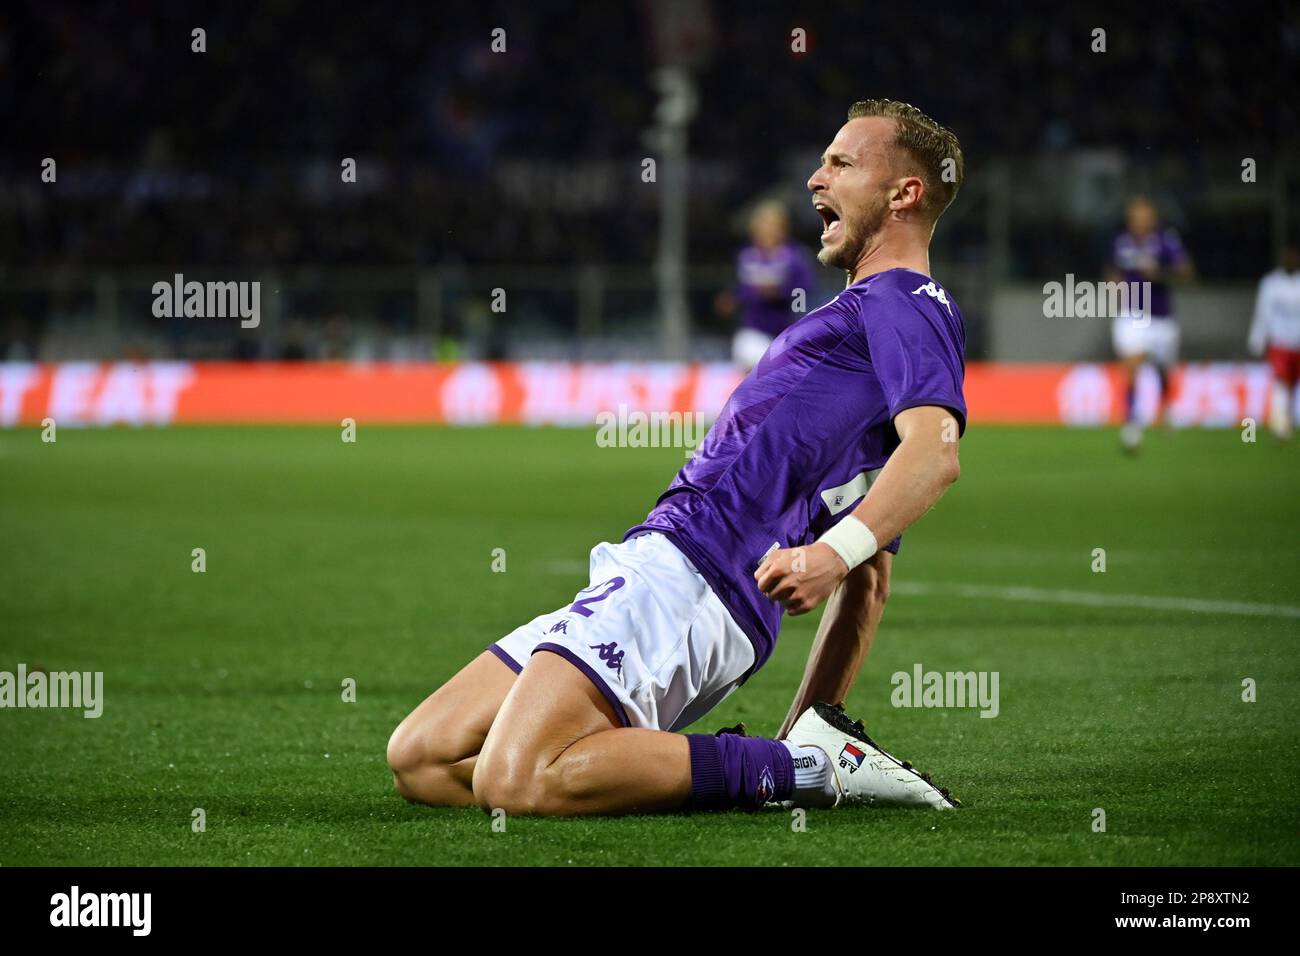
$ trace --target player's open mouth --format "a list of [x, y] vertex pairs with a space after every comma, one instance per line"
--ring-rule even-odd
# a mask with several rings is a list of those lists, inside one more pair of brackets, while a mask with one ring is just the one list
[[823, 243], [833, 241], [839, 234], [842, 228], [841, 222], [838, 212], [825, 203], [815, 202], [814, 207], [822, 219], [824, 226], [821, 238]]

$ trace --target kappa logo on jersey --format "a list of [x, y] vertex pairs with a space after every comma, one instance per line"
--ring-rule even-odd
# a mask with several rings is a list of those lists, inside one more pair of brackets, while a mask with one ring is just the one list
[[865, 752], [859, 749], [850, 743], [846, 743], [840, 753], [839, 758], [839, 767], [848, 769], [851, 774], [855, 772], [861, 765], [865, 757]]
[[567, 634], [567, 629], [568, 619], [565, 619], [558, 622], [550, 628], [549, 633], [562, 633]]
[[912, 293], [914, 295], [924, 292], [944, 305], [948, 310], [951, 315], [952, 311], [951, 306], [944, 291], [932, 281], [921, 286]]
[[607, 644], [589, 645], [592, 649], [599, 649], [599, 655], [601, 660], [605, 662], [608, 668], [617, 670], [621, 672], [621, 665], [624, 655], [624, 651], [616, 651], [617, 645], [616, 641]]

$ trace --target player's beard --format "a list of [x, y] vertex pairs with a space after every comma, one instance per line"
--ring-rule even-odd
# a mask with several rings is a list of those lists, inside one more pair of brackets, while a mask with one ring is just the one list
[[854, 217], [841, 216], [842, 238], [838, 245], [822, 248], [816, 257], [821, 264], [853, 273], [863, 252], [870, 240], [881, 230], [889, 211], [887, 198], [882, 196], [878, 203], [864, 209]]

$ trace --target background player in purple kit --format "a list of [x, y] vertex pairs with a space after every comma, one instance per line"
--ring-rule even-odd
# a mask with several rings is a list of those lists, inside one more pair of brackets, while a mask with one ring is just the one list
[[[951, 807], [948, 794], [880, 749], [838, 709], [818, 701], [843, 701], [865, 657], [880, 617], [899, 535], [934, 505], [958, 475], [958, 439], [965, 426], [963, 319], [947, 291], [930, 277], [928, 249], [936, 221], [960, 187], [964, 166], [957, 138], [913, 107], [886, 99], [855, 103], [807, 185], [824, 224], [818, 261], [847, 272], [846, 291], [785, 329], [731, 397], [701, 446], [648, 514], [619, 544], [601, 543], [591, 553], [591, 583], [569, 603], [500, 639], [422, 703], [394, 731], [387, 753], [399, 794], [418, 802], [554, 815], [671, 811], [791, 802], [800, 806], [832, 806], [846, 802]], [[675, 732], [703, 716], [765, 663], [775, 645], [783, 613], [805, 614], [828, 601], [804, 676], [779, 739]]]
[[758, 204], [750, 219], [751, 243], [738, 254], [736, 291], [719, 297], [720, 312], [737, 312], [737, 327], [733, 339], [733, 359], [744, 371], [749, 371], [759, 362], [776, 335], [807, 311], [807, 304], [794, 309], [796, 290], [802, 290], [804, 303], [810, 303], [815, 289], [815, 278], [806, 251], [789, 241], [789, 223], [785, 208], [780, 202], [768, 201]]
[[[1141, 368], [1148, 363], [1154, 365], [1161, 381], [1157, 419], [1169, 399], [1172, 370], [1178, 358], [1179, 330], [1173, 315], [1171, 285], [1174, 279], [1191, 279], [1193, 266], [1176, 231], [1171, 228], [1161, 229], [1156, 208], [1149, 198], [1138, 195], [1126, 204], [1126, 230], [1115, 237], [1108, 272], [1108, 279], [1126, 283], [1130, 291], [1127, 312], [1113, 318], [1112, 335], [1114, 348], [1125, 369], [1125, 423], [1121, 430], [1121, 442], [1126, 450], [1135, 450], [1141, 444], [1143, 428], [1137, 401], [1137, 383]], [[1146, 300], [1142, 290], [1150, 288], [1150, 301]]]

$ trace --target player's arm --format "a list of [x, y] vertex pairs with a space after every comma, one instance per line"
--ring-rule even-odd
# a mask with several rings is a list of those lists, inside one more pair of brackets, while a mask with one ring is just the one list
[[934, 505], [959, 475], [957, 424], [950, 410], [937, 406], [918, 406], [901, 411], [893, 420], [900, 441], [859, 506], [810, 546], [775, 550], [754, 574], [760, 591], [783, 605], [792, 616], [809, 612], [822, 603], [850, 571], [879, 551], [879, 543], [893, 540]]
[[887, 596], [892, 557], [889, 552], [881, 551], [849, 572], [829, 596], [811, 648], [803, 677], [788, 714], [777, 736], [782, 740], [802, 713], [816, 702], [842, 703], [846, 699], [869, 652], [874, 635], [882, 616]]
[[919, 406], [902, 411], [894, 419], [895, 428], [900, 437], [900, 445], [891, 455], [864, 499], [850, 515], [871, 529], [877, 542], [886, 543], [893, 540], [935, 505], [960, 474], [958, 451], [958, 423], [949, 409], [936, 406]]

